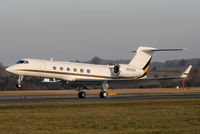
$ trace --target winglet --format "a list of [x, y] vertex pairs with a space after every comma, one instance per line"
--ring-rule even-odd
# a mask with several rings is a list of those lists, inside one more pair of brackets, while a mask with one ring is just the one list
[[192, 69], [192, 65], [188, 65], [190, 66], [184, 71], [186, 72], [182, 73], [183, 74], [178, 77], [180, 78], [187, 78], [189, 74], [191, 69]]

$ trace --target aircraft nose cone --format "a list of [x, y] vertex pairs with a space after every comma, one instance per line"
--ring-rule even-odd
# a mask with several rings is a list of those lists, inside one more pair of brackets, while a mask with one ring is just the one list
[[12, 73], [13, 70], [12, 67], [8, 67], [7, 66], [6, 71]]

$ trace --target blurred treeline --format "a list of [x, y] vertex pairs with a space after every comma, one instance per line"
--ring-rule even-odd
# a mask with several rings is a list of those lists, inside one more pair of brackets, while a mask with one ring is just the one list
[[[182, 59], [180, 60], [172, 60], [164, 62], [153, 62], [151, 63], [151, 67], [149, 73], [146, 75], [149, 77], [166, 77], [177, 76], [181, 74], [187, 67], [188, 65], [192, 64], [193, 68], [186, 83], [186, 86], [191, 87], [199, 87], [200, 85], [200, 59], [190, 59], [184, 60], [186, 59]], [[63, 81], [56, 83], [42, 83], [43, 78], [31, 77], [24, 77], [26, 78], [22, 81], [23, 87], [19, 90], [31, 90], [46, 89], [50, 90], [57, 89], [72, 89], [76, 87], [72, 85], [68, 85], [65, 81]], [[5, 71], [6, 67], [2, 64], [0, 62], [0, 90], [18, 90], [15, 86], [18, 76], [13, 75]], [[131, 60], [105, 60], [98, 57], [94, 57], [89, 61], [84, 62], [86, 63], [97, 64], [107, 64], [111, 65], [120, 64], [126, 64]], [[158, 85], [154, 85], [153, 87], [175, 87], [178, 85], [182, 86], [180, 81], [165, 81]], [[75, 62], [79, 62], [78, 60]]]

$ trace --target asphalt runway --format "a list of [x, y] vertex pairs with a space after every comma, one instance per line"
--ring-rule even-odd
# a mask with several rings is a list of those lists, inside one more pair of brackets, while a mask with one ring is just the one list
[[98, 96], [91, 96], [84, 99], [81, 99], [77, 97], [57, 97], [43, 98], [39, 98], [39, 96], [34, 98], [29, 98], [18, 96], [21, 98], [0, 98], [0, 103], [17, 103], [34, 102], [58, 102], [75, 101], [99, 101], [116, 100], [126, 100], [149, 99], [162, 99], [179, 98], [200, 98], [200, 94], [142, 94], [140, 95], [122, 96], [109, 96], [108, 98], [104, 99], [99, 98]]

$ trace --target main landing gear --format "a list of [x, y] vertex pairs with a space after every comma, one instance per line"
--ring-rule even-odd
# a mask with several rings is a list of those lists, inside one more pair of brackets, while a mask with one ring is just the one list
[[107, 98], [108, 97], [108, 93], [105, 91], [101, 91], [99, 94], [100, 98]]
[[[110, 88], [109, 84], [107, 82], [103, 82], [102, 84], [102, 88], [99, 94], [99, 97], [102, 98], [107, 98], [108, 96], [108, 94], [106, 90]], [[86, 98], [87, 95], [86, 94], [83, 90], [88, 89], [86, 90], [90, 89], [86, 86], [79, 86], [79, 88], [78, 86], [76, 90], [79, 91], [78, 96], [78, 97], [82, 99]]]
[[[102, 91], [99, 93], [99, 97], [102, 98], [107, 98], [108, 97], [108, 93], [106, 91]], [[78, 97], [82, 99], [86, 98], [86, 93], [83, 91], [79, 91], [78, 96]]]
[[102, 88], [100, 93], [99, 94], [100, 98], [107, 98], [108, 96], [108, 94], [106, 90], [110, 89], [110, 85], [106, 82], [102, 82]]
[[88, 89], [87, 86], [78, 86], [76, 89], [78, 92], [79, 90], [78, 97], [82, 99], [86, 98], [86, 93], [82, 90], [87, 89]]
[[22, 87], [21, 83], [23, 79], [23, 76], [19, 76], [17, 81], [16, 86], [17, 88], [21, 88]]
[[86, 98], [86, 93], [84, 91], [80, 91], [78, 94], [78, 97], [83, 99]]

